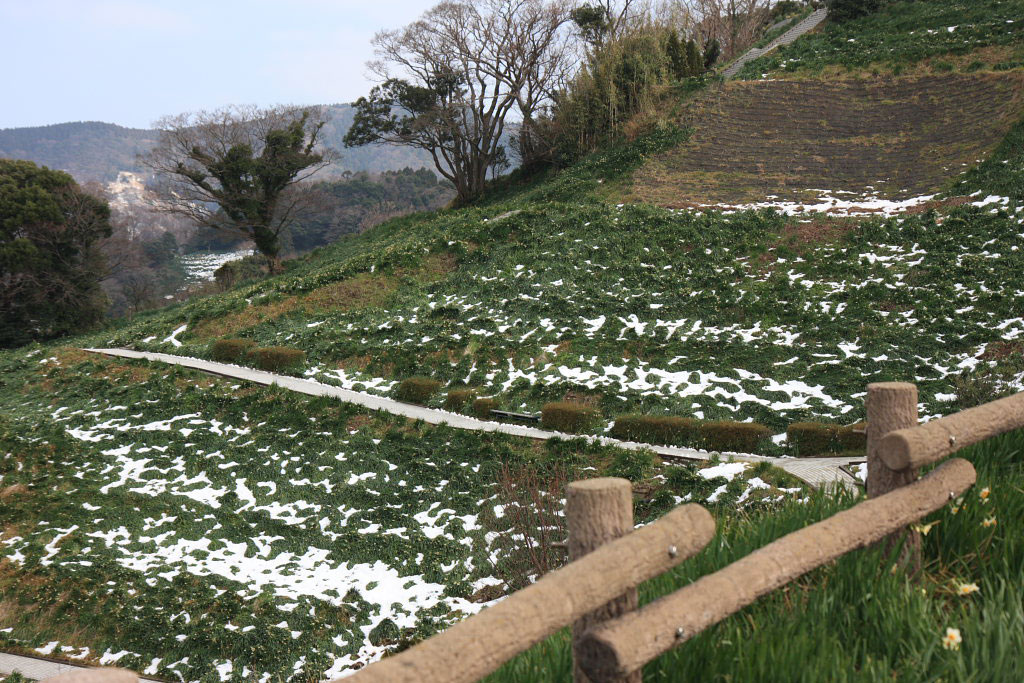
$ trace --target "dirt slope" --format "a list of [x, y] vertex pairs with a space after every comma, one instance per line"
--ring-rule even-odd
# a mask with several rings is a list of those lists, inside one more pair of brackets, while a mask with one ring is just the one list
[[945, 187], [958, 172], [986, 156], [1024, 112], [1024, 76], [1016, 73], [929, 76], [918, 78], [833, 81], [762, 81], [732, 82], [708, 92], [690, 107], [685, 115], [695, 134], [688, 142], [647, 162], [637, 173], [628, 199], [667, 206], [758, 201], [772, 195], [785, 199], [806, 199], [811, 189], [873, 194], [895, 199], [930, 193]]

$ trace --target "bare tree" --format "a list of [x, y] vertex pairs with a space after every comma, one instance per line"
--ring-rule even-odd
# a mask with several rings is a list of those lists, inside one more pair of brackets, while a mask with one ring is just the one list
[[772, 0], [680, 0], [681, 4], [689, 10], [697, 19], [696, 30], [702, 40], [705, 52], [716, 39], [721, 48], [723, 57], [727, 59], [735, 58], [744, 52], [758, 40], [770, 16]]
[[533, 115], [551, 93], [550, 82], [559, 75], [566, 45], [559, 31], [568, 18], [567, 4], [545, 0], [462, 0], [441, 2], [404, 29], [378, 33], [374, 39], [379, 59], [368, 66], [383, 81], [366, 97], [356, 101], [356, 117], [345, 141], [348, 147], [380, 142], [416, 147], [430, 151], [438, 172], [454, 184], [459, 202], [471, 201], [482, 193], [488, 171], [498, 155], [510, 113], [516, 112], [524, 117], [523, 131], [532, 131]]
[[267, 259], [272, 273], [280, 269], [280, 234], [294, 219], [307, 195], [299, 184], [333, 161], [333, 152], [319, 147], [321, 129], [326, 123], [322, 109], [280, 106], [271, 108], [243, 107], [235, 106], [208, 112], [188, 113], [160, 120], [156, 125], [160, 132], [159, 144], [141, 161], [159, 178], [157, 209], [189, 218], [199, 225], [251, 239]]

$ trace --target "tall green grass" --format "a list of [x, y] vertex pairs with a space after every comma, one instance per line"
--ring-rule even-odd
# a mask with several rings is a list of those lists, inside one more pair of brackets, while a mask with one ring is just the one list
[[[858, 550], [774, 592], [646, 666], [643, 678], [652, 681], [1024, 681], [1024, 659], [1019, 656], [1024, 637], [1024, 431], [987, 441], [960, 454], [973, 462], [978, 471], [978, 486], [925, 521], [935, 523], [924, 537], [925, 570], [915, 581], [891, 571], [892, 561], [879, 549]], [[803, 501], [791, 501], [775, 509], [747, 512], [718, 511], [719, 534], [701, 554], [640, 587], [642, 604], [673, 591], [744, 556], [777, 538], [827, 517], [858, 502], [859, 497], [845, 492], [835, 497], [819, 491]], [[570, 681], [571, 657], [568, 636], [565, 630], [512, 661], [488, 679], [493, 683], [508, 681]], [[941, 643], [947, 628], [959, 628], [963, 641], [958, 650], [946, 650]], [[980, 590], [967, 596], [957, 594], [959, 584], [976, 583]]]

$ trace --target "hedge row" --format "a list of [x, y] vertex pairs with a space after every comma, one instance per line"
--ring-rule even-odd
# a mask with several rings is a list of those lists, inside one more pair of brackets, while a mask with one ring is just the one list
[[299, 349], [278, 346], [274, 347], [259, 347], [250, 349], [246, 355], [249, 361], [258, 368], [267, 371], [278, 371], [299, 368], [305, 364], [305, 352]]
[[831, 424], [807, 422], [792, 423], [787, 429], [787, 440], [797, 457], [809, 457], [824, 454], [863, 450], [866, 448], [866, 434], [860, 432], [866, 427], [864, 423], [846, 426]]
[[441, 388], [442, 384], [440, 381], [429, 377], [410, 377], [401, 381], [395, 392], [395, 398], [400, 401], [417, 404], [424, 404]]
[[568, 433], [580, 433], [592, 431], [600, 425], [601, 417], [595, 408], [578, 403], [562, 401], [545, 404], [541, 411], [541, 425], [546, 428]]
[[617, 418], [609, 434], [614, 438], [663, 445], [698, 447], [722, 451], [754, 452], [761, 441], [772, 437], [772, 429], [760, 424], [727, 421], [705, 422], [690, 418], [666, 416], [626, 415]]
[[627, 415], [616, 418], [609, 435], [614, 438], [626, 441], [635, 441], [663, 445], [685, 446], [695, 443], [699, 436], [699, 421], [695, 419], [671, 416]]
[[215, 340], [211, 345], [209, 353], [212, 359], [219, 362], [225, 362], [229, 363], [241, 360], [255, 347], [255, 341], [248, 339], [238, 339], [231, 338]]
[[497, 407], [497, 401], [493, 398], [478, 398], [473, 401], [472, 408], [472, 412], [477, 418], [484, 419], [490, 419], [491, 415], [491, 411]]
[[444, 409], [455, 412], [463, 410], [467, 405], [471, 399], [475, 397], [476, 389], [467, 388], [461, 389], [453, 389], [448, 392], [444, 404]]

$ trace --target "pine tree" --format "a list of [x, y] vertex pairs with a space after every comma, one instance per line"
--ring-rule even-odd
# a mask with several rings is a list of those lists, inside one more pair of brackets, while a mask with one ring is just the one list
[[689, 72], [686, 53], [682, 44], [676, 32], [673, 30], [669, 32], [666, 48], [666, 52], [673, 76], [677, 79], [682, 79], [688, 76]]
[[686, 45], [686, 70], [689, 76], [698, 76], [702, 74], [704, 70], [703, 63], [703, 59], [695, 41], [691, 38]]
[[718, 60], [721, 53], [721, 47], [717, 38], [714, 38], [707, 46], [704, 55], [704, 66], [705, 70], [711, 69]]

